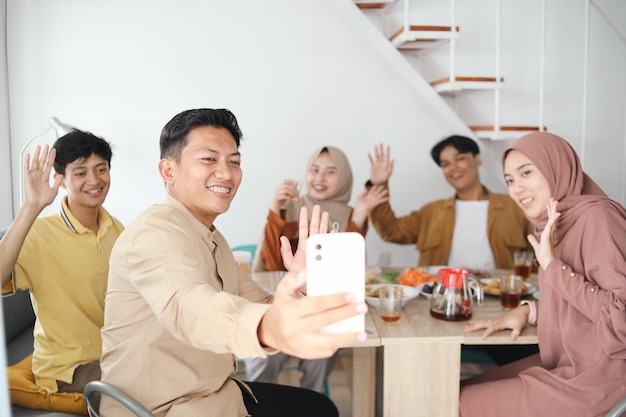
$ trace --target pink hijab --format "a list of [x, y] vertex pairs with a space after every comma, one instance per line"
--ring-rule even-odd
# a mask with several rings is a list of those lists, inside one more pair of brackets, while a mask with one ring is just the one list
[[[626, 219], [626, 212], [621, 205], [609, 199], [603, 191], [583, 170], [579, 159], [576, 153], [569, 143], [559, 136], [545, 132], [536, 132], [524, 136], [514, 142], [508, 150], [504, 152], [502, 159], [503, 168], [506, 156], [509, 150], [514, 149], [527, 156], [548, 181], [554, 199], [558, 201], [557, 209], [561, 214], [559, 225], [555, 234], [555, 245], [559, 242], [563, 234], [567, 232], [583, 211], [593, 205], [603, 205], [619, 216], [621, 214], [622, 220]], [[535, 226], [535, 232], [539, 236], [547, 221], [547, 214], [544, 214], [541, 218], [528, 218]]]

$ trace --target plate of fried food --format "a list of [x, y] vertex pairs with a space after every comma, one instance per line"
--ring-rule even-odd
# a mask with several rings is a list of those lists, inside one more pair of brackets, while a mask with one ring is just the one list
[[[483, 286], [484, 293], [487, 295], [496, 296], [500, 296], [500, 278], [484, 278], [479, 280]], [[522, 287], [522, 292], [521, 296], [523, 297], [531, 295], [538, 290], [536, 286], [532, 284], [527, 282], [523, 282]]]
[[365, 297], [368, 304], [373, 307], [379, 307], [379, 289], [384, 286], [392, 285], [401, 287], [403, 292], [402, 304], [403, 306], [410, 300], [417, 297], [420, 293], [422, 287], [415, 287], [402, 285], [392, 284], [372, 284], [365, 286]]
[[398, 284], [415, 287], [430, 282], [436, 282], [438, 278], [436, 274], [429, 273], [426, 269], [418, 267], [419, 268], [411, 268], [407, 267], [398, 277]]

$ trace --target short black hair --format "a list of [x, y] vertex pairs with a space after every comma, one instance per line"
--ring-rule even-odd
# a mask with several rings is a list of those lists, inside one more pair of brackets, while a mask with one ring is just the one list
[[71, 163], [80, 158], [88, 158], [93, 154], [101, 157], [107, 161], [109, 168], [111, 164], [112, 150], [110, 144], [105, 140], [89, 132], [74, 129], [73, 131], [57, 139], [51, 148], [56, 150], [56, 157], [53, 166], [56, 173], [64, 175], [67, 164]]
[[171, 157], [176, 161], [180, 162], [181, 153], [187, 142], [187, 136], [190, 131], [197, 127], [206, 126], [212, 126], [218, 128], [226, 128], [232, 135], [236, 143], [238, 149], [242, 138], [242, 133], [239, 127], [235, 116], [229, 109], [218, 109], [202, 108], [183, 111], [175, 116], [166, 124], [162, 130], [160, 138], [160, 158]]
[[457, 135], [452, 135], [442, 140], [435, 145], [431, 150], [431, 157], [439, 167], [440, 165], [440, 155], [443, 149], [448, 146], [452, 146], [460, 153], [470, 153], [474, 156], [480, 153], [479, 148], [476, 142], [468, 137]]

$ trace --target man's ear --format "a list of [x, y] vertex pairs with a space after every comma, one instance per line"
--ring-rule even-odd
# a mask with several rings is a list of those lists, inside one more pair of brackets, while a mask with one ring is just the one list
[[480, 154], [476, 154], [475, 157], [476, 163], [478, 168], [479, 167], [482, 165], [482, 161], [481, 156]]
[[53, 179], [56, 181], [59, 176], [63, 178], [62, 179], [60, 183], [60, 187], [66, 189], [65, 181], [65, 177], [64, 176], [59, 174], [56, 172], [54, 172], [53, 175]]
[[164, 158], [159, 161], [158, 166], [160, 175], [166, 183], [170, 184], [174, 183], [175, 162], [168, 158]]

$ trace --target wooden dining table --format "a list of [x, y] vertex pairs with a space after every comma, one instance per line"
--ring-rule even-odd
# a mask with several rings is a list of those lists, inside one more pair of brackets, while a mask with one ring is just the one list
[[[511, 340], [510, 330], [499, 331], [484, 339], [481, 331], [469, 333], [463, 331], [467, 321], [451, 322], [430, 317], [430, 300], [421, 294], [404, 305], [399, 323], [386, 323], [381, 320], [377, 309], [371, 306], [365, 317], [365, 325], [368, 341], [345, 347], [353, 349], [353, 385], [352, 416], [357, 417], [370, 417], [381, 415], [385, 417], [409, 416], [430, 417], [457, 417], [458, 413], [461, 367], [461, 345], [514, 345], [537, 344], [536, 328], [528, 325], [517, 340]], [[487, 295], [482, 306], [474, 305], [472, 319], [494, 319], [504, 313], [497, 297]], [[282, 275], [275, 272], [252, 273], [252, 278], [269, 292], [273, 292]], [[494, 272], [493, 277], [512, 272], [499, 270]], [[536, 285], [536, 275], [531, 275], [529, 282]]]
[[[513, 341], [510, 336], [511, 330], [499, 331], [483, 339], [481, 331], [467, 333], [464, 329], [466, 321], [448, 321], [434, 318], [429, 314], [430, 300], [422, 295], [407, 302], [402, 311], [400, 321], [396, 323], [387, 323], [382, 321], [374, 308], [370, 309], [379, 335], [382, 348], [382, 373], [378, 388], [382, 391], [380, 409], [383, 417], [409, 416], [430, 417], [458, 417], [461, 367], [461, 346], [466, 345], [508, 345], [537, 344], [536, 327], [526, 326], [517, 340]], [[487, 295], [483, 306], [473, 305], [473, 320], [494, 319], [503, 314], [499, 298]], [[532, 275], [529, 282], [536, 284], [536, 276]], [[507, 271], [497, 271], [494, 277], [501, 273], [512, 273]]]

